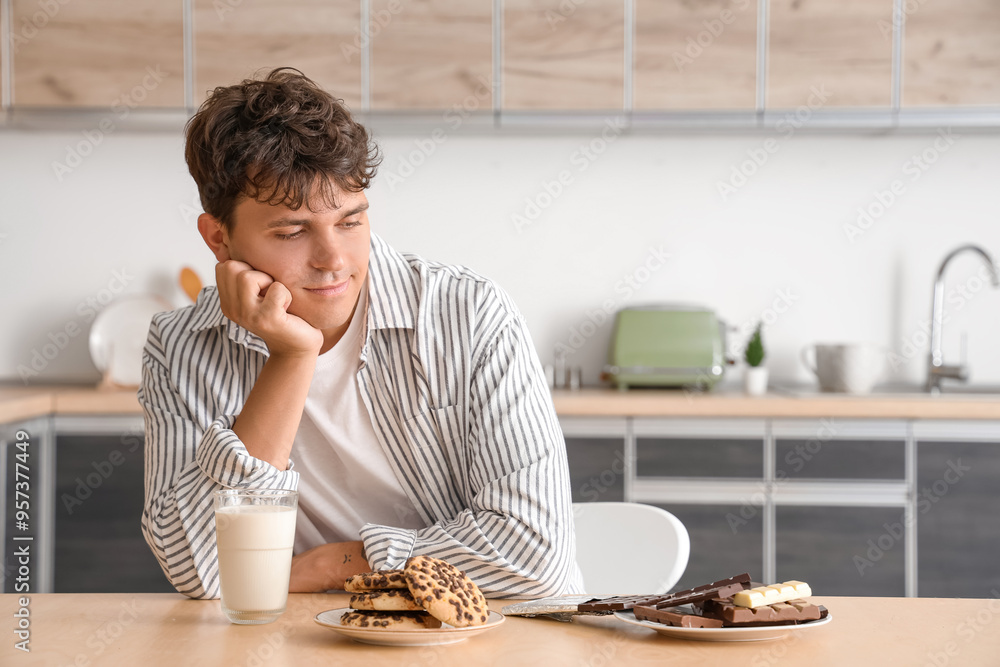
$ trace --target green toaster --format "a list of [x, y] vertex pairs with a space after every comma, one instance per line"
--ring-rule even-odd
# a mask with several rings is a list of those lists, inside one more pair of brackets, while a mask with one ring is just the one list
[[602, 376], [624, 390], [630, 387], [695, 387], [710, 390], [723, 376], [726, 359], [725, 323], [717, 318], [713, 310], [696, 306], [670, 305], [651, 305], [621, 309], [617, 314], [607, 362]]

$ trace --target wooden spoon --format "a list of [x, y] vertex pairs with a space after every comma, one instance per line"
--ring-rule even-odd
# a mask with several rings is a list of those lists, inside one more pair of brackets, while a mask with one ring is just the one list
[[202, 288], [202, 281], [196, 272], [192, 269], [188, 267], [183, 267], [180, 272], [179, 279], [180, 286], [192, 301], [196, 303], [199, 294]]

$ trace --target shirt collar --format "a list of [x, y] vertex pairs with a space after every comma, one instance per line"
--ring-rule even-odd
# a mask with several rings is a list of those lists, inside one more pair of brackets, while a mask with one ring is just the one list
[[[369, 286], [368, 329], [414, 328], [417, 295], [410, 265], [405, 257], [390, 246], [379, 236], [372, 231], [369, 264]], [[217, 287], [209, 286], [202, 290], [193, 309], [191, 331], [195, 332], [226, 325], [228, 337], [235, 342], [267, 352], [266, 343], [256, 335], [226, 318], [222, 312]]]

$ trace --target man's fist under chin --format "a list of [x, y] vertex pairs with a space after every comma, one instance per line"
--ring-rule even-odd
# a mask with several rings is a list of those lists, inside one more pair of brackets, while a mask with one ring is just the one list
[[263, 339], [272, 355], [296, 356], [317, 355], [323, 344], [323, 333], [301, 318], [287, 312], [292, 302], [292, 295], [288, 289], [269, 275], [255, 269], [245, 262], [234, 260], [227, 260], [216, 265], [216, 275], [222, 311], [229, 319]]

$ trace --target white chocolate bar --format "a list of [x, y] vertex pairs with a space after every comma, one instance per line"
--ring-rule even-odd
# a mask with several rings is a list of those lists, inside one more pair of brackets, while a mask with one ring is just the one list
[[811, 589], [807, 583], [793, 580], [779, 584], [754, 588], [738, 592], [733, 597], [733, 604], [741, 607], [754, 608], [806, 597], [811, 595]]

